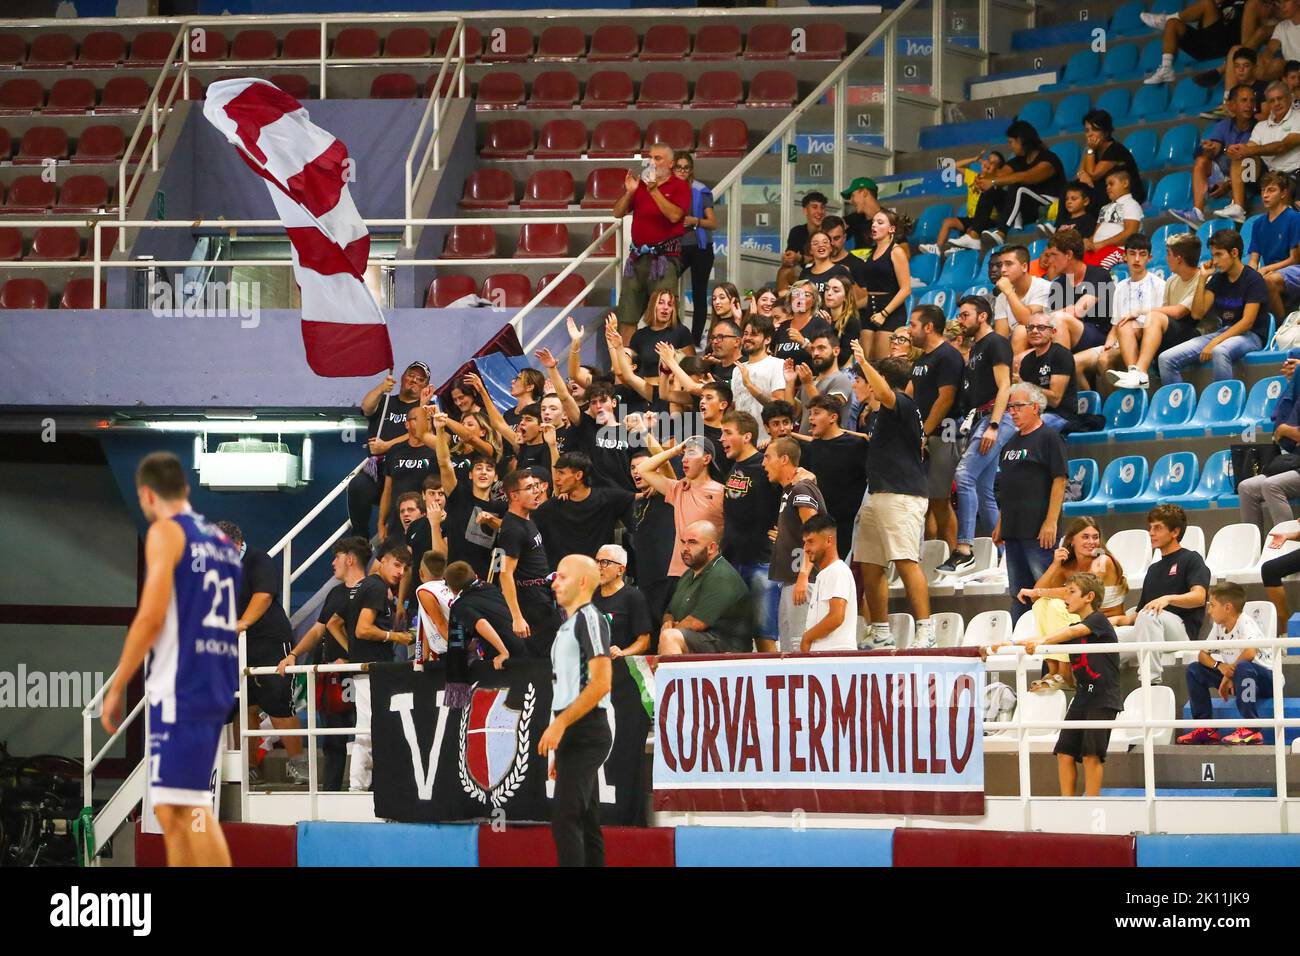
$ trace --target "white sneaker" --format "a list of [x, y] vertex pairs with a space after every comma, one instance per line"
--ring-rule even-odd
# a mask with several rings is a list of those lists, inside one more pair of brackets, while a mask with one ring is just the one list
[[1214, 218], [1225, 218], [1240, 223], [1245, 220], [1247, 214], [1245, 209], [1235, 203], [1230, 204], [1212, 213]]
[[932, 254], [937, 255], [941, 252], [938, 244], [928, 243], [918, 245], [918, 251], [924, 254]]
[[1106, 378], [1113, 387], [1119, 389], [1149, 389], [1149, 379], [1148, 375], [1135, 368], [1124, 371], [1110, 370], [1106, 372]]
[[1144, 85], [1155, 85], [1173, 82], [1176, 75], [1172, 67], [1163, 65], [1154, 71], [1151, 75], [1144, 79]]
[[1141, 22], [1151, 28], [1157, 30], [1162, 30], [1169, 18], [1169, 14], [1165, 13], [1142, 12], [1140, 15]]
[[963, 249], [969, 249], [979, 251], [982, 247], [979, 239], [969, 236], [963, 235], [950, 239], [948, 245]]
[[937, 644], [932, 622], [917, 623], [915, 634], [912, 643], [912, 648], [935, 648]]

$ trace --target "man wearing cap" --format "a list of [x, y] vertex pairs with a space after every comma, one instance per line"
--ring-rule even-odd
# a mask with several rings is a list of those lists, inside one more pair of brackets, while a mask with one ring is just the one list
[[854, 179], [841, 193], [841, 197], [852, 207], [852, 211], [844, 216], [848, 237], [853, 240], [855, 249], [863, 249], [872, 245], [870, 227], [872, 218], [881, 208], [877, 198], [878, 188], [874, 180], [869, 177], [863, 176]]
[[[674, 508], [674, 523], [676, 539], [668, 574], [670, 578], [680, 577], [687, 570], [682, 555], [682, 542], [685, 529], [694, 522], [709, 521], [720, 535], [724, 524], [723, 504], [725, 488], [710, 476], [709, 467], [716, 452], [712, 442], [702, 437], [692, 437], [665, 450], [659, 450], [648, 458], [638, 461], [636, 469], [650, 487], [660, 492]], [[668, 463], [678, 456], [682, 456], [683, 479], [674, 478]], [[647, 435], [648, 444], [654, 442], [653, 435]], [[655, 443], [650, 445], [652, 452], [659, 448]]]
[[637, 587], [625, 583], [624, 576], [628, 559], [626, 550], [618, 544], [605, 544], [599, 549], [596, 559], [600, 583], [592, 598], [592, 603], [609, 621], [611, 633], [611, 657], [642, 655], [650, 652], [652, 622], [645, 597]]
[[373, 510], [379, 503], [383, 487], [382, 462], [387, 451], [407, 438], [406, 422], [409, 411], [420, 405], [420, 393], [430, 382], [430, 369], [422, 362], [417, 361], [410, 364], [403, 373], [399, 392], [395, 395], [389, 394], [397, 381], [390, 374], [364, 396], [360, 405], [362, 414], [366, 416], [369, 458], [348, 485], [348, 510], [351, 526], [350, 534], [371, 539], [370, 520]]

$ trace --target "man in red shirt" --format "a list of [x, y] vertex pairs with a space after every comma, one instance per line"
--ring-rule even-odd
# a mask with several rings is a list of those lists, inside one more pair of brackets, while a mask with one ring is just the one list
[[629, 342], [649, 303], [652, 293], [660, 289], [667, 289], [676, 293], [680, 266], [680, 240], [684, 233], [683, 220], [691, 205], [691, 184], [672, 174], [673, 150], [665, 144], [656, 144], [650, 148], [651, 163], [638, 178], [629, 174], [625, 179], [625, 194], [618, 199], [612, 212], [616, 218], [632, 214], [631, 245], [624, 268], [624, 281], [617, 308], [619, 327], [625, 344]]

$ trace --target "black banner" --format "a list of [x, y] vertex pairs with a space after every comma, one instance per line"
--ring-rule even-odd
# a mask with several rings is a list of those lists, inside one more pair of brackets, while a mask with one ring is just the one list
[[[549, 660], [512, 660], [503, 672], [480, 662], [471, 671], [474, 682], [471, 703], [464, 711], [441, 706], [446, 670], [437, 661], [418, 673], [410, 664], [373, 665], [370, 669], [372, 700], [373, 788], [376, 817], [402, 822], [451, 822], [462, 821], [549, 822], [551, 815], [547, 759], [538, 754], [538, 742], [551, 720], [552, 676]], [[614, 743], [599, 780], [605, 825], [645, 825], [646, 819], [645, 749], [654, 691], [642, 695], [648, 669], [631, 658], [614, 659], [610, 715]]]

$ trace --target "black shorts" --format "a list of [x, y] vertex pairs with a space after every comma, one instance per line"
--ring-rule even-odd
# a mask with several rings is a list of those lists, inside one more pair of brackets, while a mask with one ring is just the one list
[[[1111, 733], [1111, 729], [1062, 729], [1054, 750], [1054, 754], [1072, 756], [1076, 762], [1081, 762], [1084, 757], [1097, 757], [1104, 764]], [[1093, 708], [1084, 711], [1067, 713], [1066, 720], [1113, 720], [1119, 712], [1115, 709], [1107, 708]]]
[[1084, 319], [1082, 333], [1074, 351], [1079, 352], [1095, 347], [1104, 345], [1107, 337], [1098, 326]]
[[[292, 677], [275, 675], [250, 676], [248, 680], [249, 694], [248, 706], [256, 706], [271, 717], [289, 717], [294, 715], [292, 698], [293, 688]], [[250, 642], [247, 646], [247, 658], [249, 667], [276, 666], [292, 650], [288, 643], [272, 643]]]
[[1178, 42], [1179, 47], [1190, 56], [1199, 61], [1225, 58], [1234, 43], [1228, 32], [1224, 29], [1221, 21], [1217, 21], [1205, 28], [1188, 27]]

